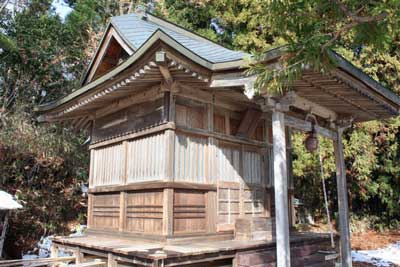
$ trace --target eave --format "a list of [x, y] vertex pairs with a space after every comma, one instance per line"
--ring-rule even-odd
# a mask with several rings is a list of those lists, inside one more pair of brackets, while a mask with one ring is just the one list
[[159, 29], [139, 48], [124, 62], [103, 76], [89, 83], [67, 96], [51, 103], [45, 104], [38, 107], [36, 111], [40, 113], [48, 112], [54, 109], [62, 106], [73, 100], [78, 98], [93, 89], [102, 84], [115, 78], [123, 71], [133, 64], [148, 51], [149, 48], [159, 41], [164, 43], [173, 48], [178, 52], [195, 63], [211, 71], [221, 71], [229, 69], [238, 69], [245, 63], [244, 60], [240, 60], [220, 63], [212, 63], [190, 51], [163, 31]]

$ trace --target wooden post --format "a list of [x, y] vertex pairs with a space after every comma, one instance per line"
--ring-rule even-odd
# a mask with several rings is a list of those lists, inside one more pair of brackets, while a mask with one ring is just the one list
[[337, 134], [337, 139], [334, 143], [335, 158], [336, 164], [337, 189], [338, 193], [339, 224], [340, 232], [340, 239], [341, 257], [342, 267], [352, 267], [351, 249], [350, 240], [349, 217], [348, 199], [347, 190], [347, 182], [346, 178], [344, 157], [343, 148], [342, 137], [343, 129], [339, 128]]
[[114, 255], [112, 253], [108, 253], [107, 267], [117, 267], [117, 265], [118, 265]]
[[80, 248], [79, 247], [77, 248], [73, 251], [73, 255], [75, 258], [75, 262], [76, 264], [80, 264], [83, 263], [84, 258]]
[[52, 244], [50, 248], [50, 258], [58, 258], [59, 251], [58, 246], [53, 243]]
[[[3, 227], [2, 232], [0, 236], [0, 258], [1, 258], [3, 250], [4, 243], [8, 226], [8, 220], [9, 212], [7, 209], [5, 212], [5, 215], [3, 223]], [[1, 220], [1, 216], [0, 218]]]
[[284, 115], [282, 112], [274, 110], [272, 116], [273, 147], [274, 175], [275, 203], [276, 229], [276, 238], [277, 260], [277, 267], [290, 267], [290, 252], [289, 229], [288, 204], [288, 180], [287, 173], [286, 148]]
[[121, 191], [120, 194], [120, 205], [119, 222], [119, 230], [120, 232], [125, 231], [126, 227], [126, 221], [127, 197], [127, 192], [123, 191]]
[[163, 235], [168, 236], [172, 236], [174, 231], [173, 220], [173, 216], [174, 216], [173, 212], [174, 206], [174, 189], [172, 188], [165, 188], [163, 192]]

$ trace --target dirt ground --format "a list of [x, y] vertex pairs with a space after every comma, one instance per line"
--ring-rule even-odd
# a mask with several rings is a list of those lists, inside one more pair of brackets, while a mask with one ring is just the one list
[[382, 248], [390, 244], [400, 241], [400, 231], [381, 232], [367, 231], [369, 232], [357, 233], [352, 233], [351, 243], [352, 245], [352, 249], [359, 250], [370, 250], [375, 249]]
[[[400, 231], [377, 232], [371, 231], [360, 233], [352, 233], [351, 244], [352, 242], [352, 249], [357, 250], [372, 250], [382, 248], [390, 244], [400, 241]], [[360, 263], [358, 262], [353, 264], [354, 267], [374, 267], [374, 265], [365, 263]], [[395, 264], [393, 267], [397, 267]]]

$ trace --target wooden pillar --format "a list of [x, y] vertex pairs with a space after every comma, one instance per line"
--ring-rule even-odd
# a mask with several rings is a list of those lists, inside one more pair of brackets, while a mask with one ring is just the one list
[[273, 147], [274, 175], [275, 205], [276, 227], [276, 238], [277, 260], [277, 267], [290, 267], [290, 252], [289, 229], [288, 204], [288, 179], [286, 155], [286, 145], [285, 130], [284, 115], [281, 111], [274, 110], [272, 116]]
[[[7, 230], [8, 226], [8, 220], [9, 212], [10, 211], [6, 210], [2, 212], [5, 212], [3, 224], [3, 228], [0, 237], [0, 258], [1, 258], [3, 250], [3, 248], [5, 240]], [[1, 219], [1, 212], [0, 214], [0, 221]]]
[[344, 158], [342, 137], [343, 129], [338, 129], [337, 135], [337, 139], [334, 143], [335, 158], [336, 164], [337, 189], [338, 195], [339, 222], [340, 234], [340, 239], [341, 257], [342, 267], [352, 267], [351, 249], [350, 240], [349, 217], [348, 197], [347, 192], [347, 184]]
[[50, 249], [50, 258], [58, 258], [59, 251], [58, 246], [53, 243], [52, 242]]
[[107, 267], [117, 267], [118, 265], [117, 261], [116, 261], [115, 257], [112, 253], [108, 253]]
[[174, 231], [173, 219], [174, 213], [173, 215], [174, 201], [174, 189], [172, 188], [165, 188], [163, 192], [163, 235], [166, 236], [172, 236]]

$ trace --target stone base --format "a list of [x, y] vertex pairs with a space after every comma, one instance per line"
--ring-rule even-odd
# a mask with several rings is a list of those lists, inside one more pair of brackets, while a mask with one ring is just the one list
[[237, 218], [235, 222], [235, 240], [262, 240], [273, 241], [275, 232], [275, 218], [259, 217], [253, 217], [251, 218]]
[[[300, 243], [296, 245], [291, 245], [291, 267], [335, 267], [335, 263], [338, 256], [337, 252], [325, 253], [329, 247], [329, 242], [320, 243], [308, 244]], [[272, 249], [267, 249], [263, 250], [253, 251], [248, 252], [238, 253], [236, 256], [236, 265], [233, 267], [276, 267], [276, 251]]]

